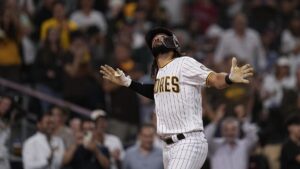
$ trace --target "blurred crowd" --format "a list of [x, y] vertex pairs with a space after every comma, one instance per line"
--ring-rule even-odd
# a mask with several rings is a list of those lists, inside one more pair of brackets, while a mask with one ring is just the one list
[[171, 29], [177, 36], [183, 52], [217, 72], [229, 72], [232, 57], [237, 57], [238, 64], [249, 63], [255, 68], [255, 75], [250, 85], [235, 85], [223, 90], [208, 88], [203, 89], [203, 116], [209, 148], [209, 157], [203, 168], [211, 169], [300, 169], [300, 7], [299, 0], [0, 0], [0, 77], [26, 86], [48, 95], [68, 101], [93, 111], [89, 117], [52, 104], [44, 100], [31, 97], [4, 87], [0, 87], [0, 169], [81, 169], [85, 168], [96, 169], [162, 169], [162, 149], [163, 144], [155, 133], [155, 115], [153, 102], [133, 92], [129, 89], [115, 85], [102, 79], [99, 73], [100, 65], [107, 64], [120, 68], [134, 80], [144, 83], [154, 83], [149, 74], [153, 58], [144, 41], [144, 34], [153, 27], [162, 26]]

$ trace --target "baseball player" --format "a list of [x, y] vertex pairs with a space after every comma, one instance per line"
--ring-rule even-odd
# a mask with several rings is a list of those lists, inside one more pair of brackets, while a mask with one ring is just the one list
[[146, 33], [146, 42], [154, 57], [152, 68], [152, 75], [155, 79], [155, 84], [142, 84], [132, 81], [130, 77], [125, 75], [122, 70], [113, 68], [107, 65], [102, 66], [100, 71], [103, 75], [103, 78], [107, 79], [117, 84], [128, 87], [140, 94], [151, 99], [154, 99], [157, 119], [157, 132], [161, 138], [165, 143], [163, 148], [164, 168], [169, 169], [200, 169], [202, 166], [207, 156], [208, 146], [203, 132], [201, 88], [210, 86], [220, 89], [227, 87], [234, 83], [250, 83], [247, 79], [253, 75], [253, 68], [248, 64], [238, 67], [236, 58], [232, 58], [232, 65], [229, 74], [225, 73], [217, 73], [209, 69], [189, 56], [183, 56], [180, 52], [180, 45], [175, 35], [170, 30], [163, 28], [156, 28]]

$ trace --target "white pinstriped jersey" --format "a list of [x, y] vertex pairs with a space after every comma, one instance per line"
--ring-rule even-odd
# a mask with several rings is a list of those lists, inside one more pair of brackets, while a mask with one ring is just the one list
[[158, 71], [156, 78], [154, 90], [155, 106], [157, 117], [157, 130], [158, 134], [163, 135], [173, 134], [180, 133], [203, 130], [202, 111], [202, 104], [201, 87], [206, 86], [206, 80], [208, 76], [212, 71], [199, 62], [192, 58], [187, 56], [176, 58]]

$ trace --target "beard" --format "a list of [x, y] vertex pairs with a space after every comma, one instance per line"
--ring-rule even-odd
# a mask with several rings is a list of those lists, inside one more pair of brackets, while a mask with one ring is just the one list
[[170, 49], [166, 47], [162, 44], [159, 45], [152, 48], [152, 52], [154, 56], [155, 57], [156, 57], [160, 54], [164, 54], [169, 52], [173, 50], [174, 49]]

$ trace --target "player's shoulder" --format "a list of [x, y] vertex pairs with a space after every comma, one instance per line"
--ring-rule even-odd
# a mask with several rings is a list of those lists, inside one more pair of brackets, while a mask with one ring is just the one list
[[180, 59], [178, 61], [184, 64], [185, 65], [191, 65], [192, 64], [193, 65], [201, 63], [199, 62], [194, 58], [190, 56], [183, 56], [177, 59]]
[[196, 61], [193, 57], [189, 56], [183, 56], [178, 58], [175, 60], [182, 61]]

